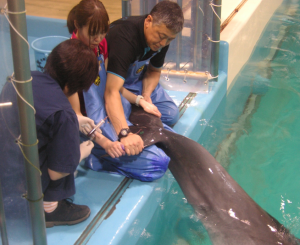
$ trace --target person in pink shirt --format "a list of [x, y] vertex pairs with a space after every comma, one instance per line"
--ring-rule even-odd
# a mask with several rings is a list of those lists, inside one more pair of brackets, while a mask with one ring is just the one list
[[[78, 39], [91, 48], [97, 57], [99, 65], [99, 70], [102, 70], [105, 74], [105, 66], [107, 66], [107, 60], [108, 56], [107, 49], [107, 44], [105, 36], [109, 28], [109, 18], [103, 3], [97, 0], [82, 0], [80, 3], [73, 7], [68, 16], [67, 21], [67, 26], [71, 35], [72, 33], [71, 39]], [[95, 126], [94, 121], [87, 116], [85, 102], [83, 92], [79, 92], [70, 97], [69, 100], [78, 118], [80, 131], [86, 135]], [[94, 134], [94, 141], [103, 147], [110, 157], [118, 157], [125, 154], [121, 146], [121, 142], [112, 142], [104, 136], [99, 131]], [[100, 83], [100, 76], [102, 76], [100, 71], [95, 83]]]

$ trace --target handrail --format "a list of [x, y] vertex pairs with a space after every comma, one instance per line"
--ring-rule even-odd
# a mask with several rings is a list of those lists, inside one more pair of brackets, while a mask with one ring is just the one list
[[[218, 76], [219, 72], [218, 73], [219, 65], [219, 42], [212, 42], [211, 55], [211, 61], [210, 72], [212, 76], [213, 77]], [[214, 15], [213, 14], [213, 19], [212, 30], [213, 28], [212, 36], [212, 40], [219, 41], [220, 39], [220, 27], [221, 25], [219, 17], [220, 19], [221, 17], [221, 7], [217, 7], [215, 10], [215, 11], [218, 16]], [[222, 4], [222, 0], [215, 0], [213, 1], [214, 5], [221, 6]]]
[[230, 22], [233, 18], [238, 12], [246, 2], [248, 0], [243, 0], [234, 10], [221, 25], [220, 31], [221, 33]]

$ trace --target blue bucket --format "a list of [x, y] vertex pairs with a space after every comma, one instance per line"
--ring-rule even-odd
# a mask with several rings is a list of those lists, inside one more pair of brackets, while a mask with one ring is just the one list
[[57, 46], [60, 43], [70, 38], [66, 37], [60, 36], [47, 36], [45, 37], [44, 37], [36, 39], [31, 43], [31, 47], [32, 47], [34, 51], [35, 59], [37, 70], [43, 72], [44, 67], [48, 56], [51, 52], [53, 48]]

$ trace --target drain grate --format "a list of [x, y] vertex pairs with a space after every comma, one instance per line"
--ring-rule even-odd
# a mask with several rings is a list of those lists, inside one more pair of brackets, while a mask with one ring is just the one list
[[181, 118], [184, 113], [193, 99], [195, 98], [197, 94], [195, 93], [190, 92], [183, 100], [179, 106], [179, 118]]

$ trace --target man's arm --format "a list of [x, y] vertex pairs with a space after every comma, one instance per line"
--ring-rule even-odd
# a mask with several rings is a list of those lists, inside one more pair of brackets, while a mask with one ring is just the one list
[[[122, 128], [129, 128], [128, 124], [127, 124], [121, 100], [120, 91], [122, 88], [124, 83], [123, 79], [113, 74], [109, 73], [107, 75], [107, 82], [104, 96], [105, 98], [105, 105], [108, 116], [118, 136]], [[140, 153], [144, 147], [144, 144], [140, 136], [130, 133], [127, 137], [121, 138], [120, 142], [124, 145], [127, 155], [136, 155]]]
[[158, 84], [161, 73], [161, 68], [156, 68], [151, 65], [151, 63], [150, 63], [147, 68], [147, 70], [144, 76], [143, 81], [143, 86], [142, 95], [147, 102], [152, 103], [151, 96], [152, 93]]
[[[108, 139], [100, 133], [96, 131], [94, 132], [95, 136], [93, 140], [94, 141], [98, 144], [105, 149], [105, 150], [112, 158], [119, 157], [123, 155], [124, 155], [124, 151], [122, 149], [120, 142], [113, 142]], [[75, 94], [68, 97], [68, 99], [70, 103], [78, 118], [79, 123], [80, 125], [80, 119], [84, 119], [89, 122], [93, 120], [86, 117], [82, 116], [80, 108], [80, 102], [79, 98], [78, 93], [75, 93]], [[96, 125], [87, 128], [89, 132]], [[53, 178], [57, 178], [60, 176], [54, 176], [52, 172], [48, 172], [51, 173], [53, 177]], [[78, 126], [81, 127], [81, 125]]]
[[123, 79], [113, 74], [109, 73], [107, 75], [107, 82], [105, 91], [104, 95], [105, 101], [105, 105], [108, 116], [117, 134], [119, 134], [119, 133], [122, 128], [128, 128], [128, 127], [124, 113], [119, 90], [120, 91], [124, 83]]
[[[154, 104], [150, 103], [143, 99], [140, 99], [139, 102], [139, 106], [140, 106], [147, 112], [156, 116], [160, 118], [161, 116], [161, 114], [158, 109]], [[131, 104], [135, 104], [136, 103], [137, 95], [134, 94], [125, 88], [123, 86], [120, 91], [123, 97], [125, 97]]]
[[68, 97], [68, 99], [73, 109], [77, 115], [82, 115], [81, 112], [80, 107], [80, 103], [78, 93], [74, 93], [74, 94]]

